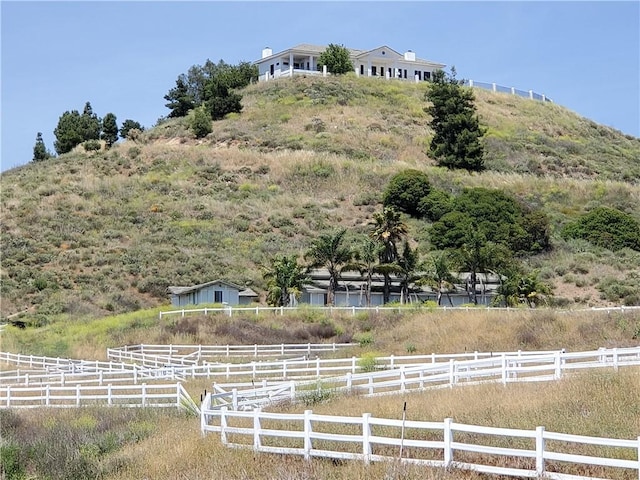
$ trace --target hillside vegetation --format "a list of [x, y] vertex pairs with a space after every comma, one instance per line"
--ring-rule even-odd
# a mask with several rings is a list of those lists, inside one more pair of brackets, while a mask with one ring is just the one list
[[[486, 131], [486, 172], [477, 174], [441, 169], [426, 154], [431, 134], [424, 95], [429, 85], [348, 77], [336, 79], [296, 78], [252, 85], [243, 90], [243, 112], [213, 123], [213, 132], [197, 141], [182, 118], [167, 120], [141, 134], [137, 140], [114, 145], [110, 150], [87, 153], [80, 148], [65, 155], [4, 172], [1, 179], [2, 317], [28, 309], [27, 320], [42, 324], [55, 315], [90, 318], [167, 303], [166, 286], [202, 283], [219, 277], [263, 292], [262, 268], [276, 253], [303, 254], [318, 233], [345, 226], [349, 239], [365, 232], [373, 213], [381, 208], [382, 193], [392, 175], [410, 167], [426, 172], [433, 186], [452, 193], [476, 186], [500, 189], [543, 211], [551, 221], [553, 251], [526, 259], [527, 267], [537, 269], [541, 279], [555, 286], [555, 305], [640, 304], [640, 252], [628, 248], [613, 252], [583, 241], [561, 239], [560, 232], [565, 225], [596, 206], [615, 207], [640, 221], [640, 140], [582, 118], [559, 105], [474, 89], [477, 109]], [[426, 221], [407, 218], [410, 240], [425, 252], [431, 248]]]

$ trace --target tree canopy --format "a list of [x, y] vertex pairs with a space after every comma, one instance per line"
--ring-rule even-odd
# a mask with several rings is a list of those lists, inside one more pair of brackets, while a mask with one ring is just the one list
[[33, 161], [36, 162], [46, 160], [51, 157], [50, 153], [47, 150], [42, 137], [42, 133], [38, 131], [37, 135], [36, 140], [33, 151]]
[[319, 69], [326, 65], [328, 72], [335, 75], [345, 74], [354, 70], [353, 64], [350, 58], [349, 50], [342, 45], [333, 44], [329, 44], [325, 50], [320, 55], [318, 59], [318, 65]]
[[432, 118], [430, 125], [434, 132], [429, 148], [439, 166], [474, 171], [484, 171], [484, 147], [481, 140], [484, 134], [483, 130], [480, 126], [474, 103], [474, 96], [471, 90], [462, 86], [455, 78], [455, 70], [453, 67], [449, 76], [442, 69], [434, 72], [432, 84], [426, 94], [427, 99], [432, 104], [424, 109]]
[[68, 153], [76, 146], [86, 141], [99, 139], [102, 126], [102, 122], [93, 111], [90, 103], [86, 102], [82, 115], [77, 110], [67, 111], [62, 114], [54, 131], [56, 138], [53, 146], [58, 154]]
[[383, 204], [386, 206], [393, 206], [398, 210], [413, 216], [419, 215], [419, 207], [421, 200], [429, 194], [431, 187], [428, 176], [423, 172], [413, 169], [407, 169], [393, 176], [389, 182], [383, 194]]

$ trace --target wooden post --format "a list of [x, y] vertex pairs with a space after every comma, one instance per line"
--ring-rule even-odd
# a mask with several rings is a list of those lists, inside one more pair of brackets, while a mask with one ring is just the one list
[[449, 360], [449, 388], [453, 388], [453, 384], [456, 383], [456, 364], [455, 366], [456, 361], [452, 358], [450, 359]]
[[555, 353], [554, 366], [554, 379], [558, 380], [560, 379], [562, 375], [561, 362], [561, 355], [560, 351]]
[[221, 410], [220, 421], [221, 443], [224, 445], [228, 444], [226, 431], [227, 427], [227, 420], [226, 416], [227, 412], [227, 407], [222, 407]]
[[107, 395], [108, 405], [112, 405], [112, 386], [110, 383], [107, 387]]
[[238, 393], [237, 388], [234, 388], [232, 391], [232, 409], [233, 411], [237, 411], [238, 409]]
[[255, 408], [254, 411], [254, 417], [253, 428], [254, 432], [253, 447], [255, 451], [259, 451], [261, 446], [260, 437], [261, 434], [260, 417], [261, 408]]
[[501, 369], [502, 381], [503, 385], [506, 385], [507, 381], [507, 368], [506, 355], [503, 353], [501, 356]]
[[362, 416], [362, 439], [363, 455], [365, 464], [368, 465], [370, 464], [372, 451], [370, 442], [371, 430], [370, 421], [371, 413], [364, 413]]
[[544, 473], [544, 451], [545, 447], [544, 434], [545, 429], [544, 426], [537, 426], [536, 429], [536, 435], [535, 439], [536, 445], [536, 473], [538, 477], [542, 477]]
[[312, 430], [312, 425], [311, 420], [312, 410], [305, 410], [303, 422], [304, 422], [304, 456], [305, 460], [310, 460], [311, 456], [312, 444], [311, 436]]
[[453, 452], [452, 445], [453, 439], [452, 424], [453, 420], [450, 418], [444, 418], [444, 429], [443, 433], [444, 441], [444, 467], [449, 468], [453, 461]]
[[141, 391], [142, 397], [142, 405], [143, 407], [146, 406], [146, 383], [144, 383], [143, 382]]

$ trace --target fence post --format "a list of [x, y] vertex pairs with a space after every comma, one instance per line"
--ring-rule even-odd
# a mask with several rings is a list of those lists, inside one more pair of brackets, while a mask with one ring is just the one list
[[8, 408], [10, 407], [11, 393], [11, 386], [7, 384], [6, 389], [7, 393], [6, 406]]
[[304, 456], [305, 460], [310, 460], [311, 456], [312, 444], [311, 438], [312, 428], [311, 418], [312, 412], [311, 410], [305, 410], [304, 413]]
[[545, 430], [544, 426], [537, 426], [536, 429], [536, 435], [535, 439], [536, 445], [536, 473], [538, 477], [542, 477], [544, 473], [544, 451], [545, 447], [544, 432]]
[[112, 384], [108, 384], [107, 389], [107, 397], [108, 405], [112, 405]]
[[253, 447], [255, 451], [259, 451], [261, 446], [260, 439], [261, 431], [260, 420], [260, 416], [261, 408], [255, 408], [254, 411], [253, 427], [254, 431]]
[[560, 379], [562, 375], [561, 358], [561, 353], [556, 351], [554, 360], [555, 366], [554, 380], [558, 380]]
[[449, 384], [450, 388], [452, 388], [455, 382], [455, 361], [454, 359], [450, 359], [449, 364]]
[[80, 384], [77, 384], [76, 387], [76, 406], [80, 407]]
[[316, 374], [317, 378], [320, 378], [321, 374], [320, 365], [320, 357], [316, 358]]
[[232, 409], [233, 411], [237, 411], [238, 409], [238, 393], [237, 388], [234, 388], [232, 391]]
[[356, 357], [354, 356], [352, 356], [352, 369], [351, 373], [356, 373]]
[[506, 385], [507, 381], [507, 366], [506, 355], [503, 353], [501, 356], [501, 371], [502, 381], [503, 385]]
[[142, 391], [142, 405], [143, 407], [146, 406], [146, 383], [143, 383], [141, 393]]
[[618, 353], [617, 348], [613, 348], [612, 350], [613, 358], [613, 362], [614, 370], [617, 371], [618, 369]]
[[290, 384], [290, 400], [293, 402], [295, 399], [295, 381], [291, 381]]
[[450, 467], [452, 463], [453, 459], [453, 454], [452, 445], [453, 439], [452, 424], [453, 420], [450, 418], [445, 418], [444, 421], [443, 440], [444, 438], [444, 466], [446, 469]]
[[401, 383], [400, 387], [400, 391], [403, 392], [406, 390], [406, 380], [405, 367], [403, 364], [400, 368], [400, 383]]
[[201, 436], [205, 436], [207, 422], [206, 421], [206, 410], [208, 409], [207, 400], [208, 399], [210, 394], [206, 394], [200, 406], [200, 420]]
[[364, 463], [369, 466], [372, 452], [371, 449], [370, 439], [371, 433], [370, 420], [371, 414], [369, 413], [364, 413], [362, 416], [362, 437], [363, 455]]
[[346, 378], [346, 387], [347, 391], [350, 391], [352, 387], [352, 374], [348, 372], [347, 371]]
[[390, 355], [389, 360], [390, 358], [390, 367], [388, 368], [393, 369], [394, 367], [394, 355]]
[[227, 419], [226, 415], [228, 410], [226, 406], [221, 408], [220, 422], [221, 442], [224, 446], [228, 444], [226, 431], [227, 427]]

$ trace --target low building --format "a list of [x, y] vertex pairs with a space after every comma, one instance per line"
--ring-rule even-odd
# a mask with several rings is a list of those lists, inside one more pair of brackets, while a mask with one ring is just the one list
[[172, 305], [179, 307], [190, 305], [209, 304], [216, 303], [232, 305], [247, 305], [258, 301], [259, 297], [252, 289], [244, 287], [219, 279], [202, 284], [190, 286], [168, 286], [167, 291], [170, 295]]
[[[436, 70], [442, 69], [447, 65], [419, 58], [410, 50], [404, 53], [400, 53], [386, 46], [381, 46], [370, 50], [360, 50], [347, 48], [356, 75], [362, 76], [400, 79], [414, 81], [429, 81]], [[319, 69], [318, 60], [321, 54], [327, 47], [307, 44], [300, 44], [274, 54], [271, 48], [267, 47], [263, 49], [261, 58], [253, 62], [259, 69], [259, 80], [264, 81], [284, 77], [290, 77], [296, 75], [327, 75], [326, 70]]]
[[[445, 292], [440, 293], [428, 286], [410, 284], [407, 298], [403, 296], [401, 286], [401, 278], [391, 274], [390, 302], [405, 303], [421, 303], [427, 301], [438, 301], [438, 296], [442, 306], [458, 306], [472, 303], [470, 279], [470, 274], [463, 273], [458, 275], [459, 283], [454, 284]], [[367, 286], [367, 279], [357, 272], [342, 272], [336, 289], [334, 302], [336, 306], [367, 306], [366, 292]], [[329, 272], [325, 269], [314, 269], [309, 274], [310, 281], [304, 285], [300, 296], [299, 303], [321, 306], [327, 305], [329, 281]], [[489, 305], [496, 295], [496, 290], [501, 282], [497, 276], [488, 274], [477, 274], [478, 283], [475, 288], [478, 304]], [[384, 279], [381, 274], [374, 274], [371, 284], [370, 306], [384, 305], [383, 296]]]

